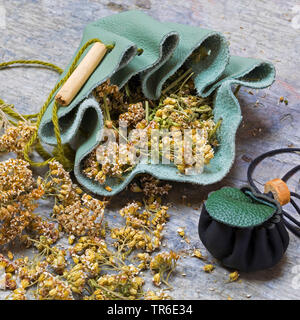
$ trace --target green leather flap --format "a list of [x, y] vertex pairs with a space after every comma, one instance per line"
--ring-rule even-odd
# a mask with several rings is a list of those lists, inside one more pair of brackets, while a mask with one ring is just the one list
[[225, 187], [221, 189], [211, 193], [205, 203], [206, 210], [212, 218], [218, 221], [231, 226], [245, 228], [252, 227], [260, 225], [270, 219], [277, 211], [277, 205], [265, 197], [261, 198], [257, 195], [254, 195], [249, 189], [244, 193], [242, 190], [230, 187]]

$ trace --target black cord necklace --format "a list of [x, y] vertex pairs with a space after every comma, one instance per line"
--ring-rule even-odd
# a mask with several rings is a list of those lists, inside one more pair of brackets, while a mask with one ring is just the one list
[[[300, 152], [300, 148], [281, 148], [283, 149], [278, 149], [267, 152], [259, 156], [253, 160], [250, 164], [248, 168], [247, 174], [247, 178], [250, 185], [257, 193], [262, 193], [257, 187], [254, 182], [252, 177], [255, 169], [260, 162], [266, 158], [271, 157], [278, 154], [287, 153], [291, 153]], [[284, 210], [282, 210], [283, 218], [284, 223], [289, 230], [297, 236], [300, 237], [300, 221], [297, 220], [292, 216]], [[300, 170], [300, 165], [297, 165], [286, 173], [286, 174], [280, 179], [286, 183], [292, 176]], [[296, 212], [300, 215], [300, 209], [292, 198], [300, 199], [300, 195], [294, 192], [290, 192], [291, 199], [290, 200], [291, 205], [295, 208]], [[266, 195], [273, 198], [273, 194], [270, 192]]]

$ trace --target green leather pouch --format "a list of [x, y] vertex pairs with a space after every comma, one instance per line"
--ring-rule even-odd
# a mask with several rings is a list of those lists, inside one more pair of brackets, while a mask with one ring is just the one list
[[[129, 11], [103, 18], [90, 24], [85, 28], [80, 46], [60, 79], [65, 75], [79, 49], [89, 40], [93, 38], [98, 38], [106, 44], [114, 44], [115, 46], [105, 57], [68, 107], [61, 107], [58, 112], [61, 135], [63, 144], [73, 142], [76, 146], [76, 153], [74, 171], [76, 177], [80, 184], [95, 193], [101, 195], [113, 195], [123, 190], [138, 173], [148, 173], [160, 179], [200, 184], [205, 185], [214, 183], [221, 180], [228, 172], [234, 160], [235, 150], [235, 135], [242, 118], [239, 104], [231, 89], [232, 85], [236, 84], [258, 89], [267, 87], [274, 81], [275, 71], [271, 63], [255, 59], [230, 56], [227, 42], [223, 35], [217, 32], [197, 27], [157, 21], [140, 11]], [[160, 97], [162, 87], [165, 81], [179, 69], [184, 63], [192, 68], [195, 73], [194, 80], [198, 94], [205, 97], [215, 92], [214, 107], [214, 117], [216, 121], [223, 119], [218, 135], [220, 144], [212, 160], [200, 175], [187, 175], [179, 174], [175, 166], [161, 164], [157, 165], [139, 164], [129, 173], [125, 176], [123, 181], [112, 179], [107, 181], [113, 190], [109, 193], [102, 185], [86, 177], [82, 172], [82, 163], [84, 159], [101, 141], [103, 125], [102, 113], [98, 104], [91, 94], [93, 89], [110, 78], [113, 83], [121, 87], [136, 74], [140, 76], [144, 95], [151, 100]], [[39, 131], [39, 135], [42, 141], [51, 145], [56, 145], [56, 140], [51, 119], [53, 105], [52, 101], [43, 117]], [[201, 47], [205, 48], [209, 55], [197, 62], [190, 58], [191, 54]], [[143, 48], [143, 53], [138, 56], [136, 48]], [[82, 131], [86, 132], [88, 136], [80, 136]]]
[[250, 187], [245, 187], [241, 189], [225, 187], [221, 189], [211, 193], [203, 206], [199, 222], [199, 235], [201, 240], [210, 253], [219, 260], [225, 266], [242, 271], [257, 271], [271, 267], [278, 263], [287, 249], [289, 241], [289, 236], [283, 222], [281, 208], [277, 202], [270, 197], [260, 194], [255, 193]]

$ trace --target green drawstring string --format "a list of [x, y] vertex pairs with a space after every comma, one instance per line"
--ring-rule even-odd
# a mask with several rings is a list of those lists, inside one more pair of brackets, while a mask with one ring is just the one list
[[[85, 43], [83, 47], [79, 50], [66, 75], [59, 81], [51, 91], [46, 101], [39, 112], [40, 113], [29, 115], [23, 115], [21, 116], [13, 110], [13, 105], [5, 104], [3, 100], [0, 99], [0, 105], [2, 105], [2, 110], [11, 117], [17, 120], [32, 119], [36, 119], [36, 130], [26, 145], [23, 152], [24, 158], [27, 161], [33, 166], [40, 167], [47, 165], [51, 161], [56, 160], [63, 164], [66, 169], [71, 170], [73, 166], [74, 151], [67, 145], [62, 145], [58, 116], [57, 114], [59, 107], [58, 103], [55, 101], [53, 106], [52, 115], [52, 121], [53, 123], [55, 136], [57, 141], [57, 145], [53, 151], [53, 155], [49, 154], [42, 146], [38, 137], [38, 131], [41, 120], [52, 99], [55, 92], [66, 82], [77, 66], [79, 60], [87, 47], [94, 43], [98, 42], [103, 43], [98, 39], [91, 39]], [[54, 64], [38, 60], [15, 60], [8, 62], [0, 63], [0, 69], [15, 64], [33, 64], [42, 65], [51, 68], [60, 74], [64, 71]], [[46, 160], [42, 162], [35, 162], [30, 159], [29, 155], [31, 148], [35, 143], [35, 150]], [[110, 44], [106, 46], [108, 50], [113, 49], [114, 45]]]

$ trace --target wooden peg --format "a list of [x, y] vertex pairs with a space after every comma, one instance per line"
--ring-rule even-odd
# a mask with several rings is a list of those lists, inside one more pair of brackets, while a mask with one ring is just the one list
[[91, 48], [76, 68], [68, 79], [61, 88], [55, 97], [56, 100], [60, 105], [65, 106], [69, 105], [74, 98], [80, 90], [106, 54], [107, 50], [106, 46], [102, 43], [96, 42]]
[[273, 195], [275, 200], [276, 200], [281, 204], [279, 205], [284, 205], [290, 202], [290, 193], [289, 189], [287, 185], [283, 180], [277, 178], [267, 182], [264, 186], [264, 193], [272, 192]]

